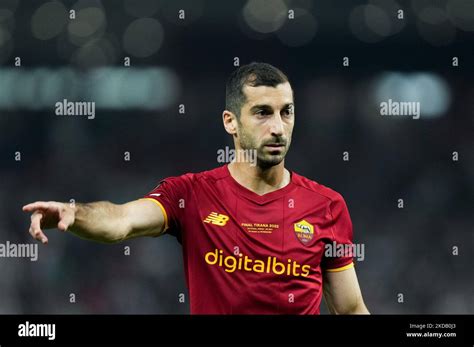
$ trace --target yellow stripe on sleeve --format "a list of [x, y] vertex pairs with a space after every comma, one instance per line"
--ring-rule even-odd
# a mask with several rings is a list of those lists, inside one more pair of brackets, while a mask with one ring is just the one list
[[327, 269], [324, 271], [331, 272], [338, 272], [346, 270], [350, 268], [354, 267], [354, 263], [352, 261], [351, 263], [342, 267], [337, 268], [333, 269]]
[[164, 216], [165, 226], [164, 232], [165, 231], [168, 229], [169, 226], [168, 223], [168, 216], [166, 211], [163, 205], [158, 201], [152, 198], [142, 198], [138, 200], [147, 200], [152, 201], [158, 205], [161, 209]]

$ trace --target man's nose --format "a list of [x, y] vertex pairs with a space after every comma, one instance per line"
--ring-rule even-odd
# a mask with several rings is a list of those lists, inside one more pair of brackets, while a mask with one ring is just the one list
[[274, 114], [274, 115], [272, 118], [270, 128], [271, 134], [274, 136], [282, 136], [283, 134], [284, 129], [283, 122], [280, 115], [278, 114]]

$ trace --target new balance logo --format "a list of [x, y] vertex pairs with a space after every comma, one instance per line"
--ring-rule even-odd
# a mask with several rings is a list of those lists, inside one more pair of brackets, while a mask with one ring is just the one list
[[229, 219], [229, 217], [228, 216], [223, 214], [219, 214], [215, 212], [211, 212], [204, 220], [205, 223], [210, 223], [214, 225], [222, 226], [226, 225], [226, 224]]

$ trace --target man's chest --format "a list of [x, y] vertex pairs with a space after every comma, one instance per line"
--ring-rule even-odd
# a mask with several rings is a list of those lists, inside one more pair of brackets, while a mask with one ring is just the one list
[[[189, 244], [201, 257], [210, 252], [218, 252], [215, 254], [231, 255], [239, 259], [250, 259], [266, 261], [270, 258], [274, 257], [289, 266], [302, 267], [306, 264], [312, 267], [318, 267], [324, 251], [324, 247], [330, 238], [331, 232], [331, 218], [326, 205], [310, 199], [302, 194], [283, 196], [263, 204], [258, 204], [241, 197], [230, 194], [220, 195], [211, 194], [200, 196], [199, 204], [195, 204], [189, 216], [185, 234], [191, 237]], [[295, 261], [298, 265], [293, 265]]]

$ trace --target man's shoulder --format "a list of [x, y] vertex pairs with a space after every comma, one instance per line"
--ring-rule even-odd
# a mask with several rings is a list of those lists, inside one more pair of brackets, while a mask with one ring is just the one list
[[194, 184], [203, 180], [210, 181], [214, 181], [225, 178], [228, 174], [228, 171], [224, 165], [220, 167], [214, 168], [209, 170], [198, 172], [189, 172], [181, 175], [175, 176], [171, 176], [164, 179], [164, 181], [174, 182], [177, 183], [181, 182], [190, 184]]
[[314, 180], [308, 178], [299, 174], [292, 172], [293, 178], [293, 183], [299, 187], [300, 189], [304, 189], [311, 192], [315, 194], [323, 197], [331, 201], [343, 200], [342, 195], [338, 192]]

